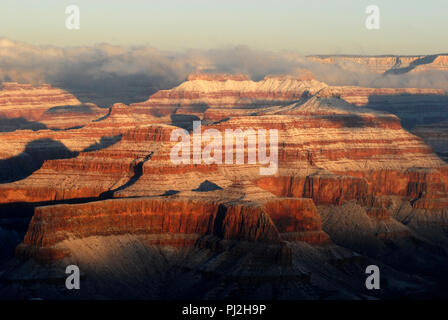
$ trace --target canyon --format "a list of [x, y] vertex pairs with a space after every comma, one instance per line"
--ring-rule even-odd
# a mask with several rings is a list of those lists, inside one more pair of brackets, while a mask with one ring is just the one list
[[[5, 249], [0, 258], [0, 297], [34, 298], [36, 294], [47, 298], [205, 298], [352, 299], [433, 296], [442, 296], [448, 282], [443, 270], [448, 262], [448, 179], [447, 150], [448, 96], [441, 89], [391, 88], [365, 88], [353, 86], [331, 86], [314, 78], [310, 72], [303, 70], [300, 76], [274, 75], [255, 82], [245, 75], [193, 74], [177, 87], [159, 91], [144, 101], [128, 105], [117, 103], [107, 108], [80, 101], [68, 92], [46, 85], [37, 87], [14, 83], [4, 83], [0, 92], [0, 243]], [[248, 149], [233, 151], [245, 155], [243, 163], [173, 163], [170, 154], [177, 142], [170, 139], [172, 131], [181, 128], [191, 133], [194, 121], [200, 121], [202, 131], [213, 129], [223, 133], [229, 129], [278, 130], [278, 170], [273, 175], [260, 175], [261, 164], [248, 164]], [[63, 292], [57, 285], [64, 277], [65, 265], [79, 265], [85, 281], [78, 293]], [[384, 279], [381, 292], [369, 292], [364, 287], [364, 269], [369, 264], [379, 265]], [[397, 66], [397, 60], [361, 61], [385, 72]], [[414, 66], [421, 57], [399, 61], [400, 67]], [[445, 66], [444, 56], [438, 56], [430, 64]], [[319, 63], [334, 63], [330, 58], [319, 57]], [[201, 151], [208, 142], [202, 140]], [[194, 149], [189, 156], [195, 160]]]
[[396, 55], [367, 56], [347, 55], [312, 55], [307, 57], [309, 61], [310, 61], [322, 64], [336, 64], [342, 66], [347, 63], [364, 67], [370, 72], [382, 74], [400, 74], [421, 72], [428, 71], [448, 71], [448, 54], [436, 54], [434, 55], [400, 56]]

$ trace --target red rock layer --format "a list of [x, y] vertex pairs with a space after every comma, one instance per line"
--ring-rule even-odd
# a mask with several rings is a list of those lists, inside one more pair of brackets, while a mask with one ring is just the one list
[[237, 81], [241, 81], [250, 80], [249, 76], [244, 74], [217, 74], [197, 73], [193, 73], [188, 76], [187, 80], [190, 81], [197, 80], [218, 81], [226, 81], [230, 80]]
[[149, 114], [159, 117], [166, 116], [173, 113], [182, 114], [192, 114], [199, 115], [210, 107], [221, 107], [234, 108], [238, 106], [259, 106], [273, 104], [284, 104], [299, 100], [310, 93], [315, 93], [326, 85], [315, 80], [311, 72], [303, 72], [301, 77], [279, 76], [267, 76], [264, 80], [257, 82], [252, 81], [245, 75], [194, 74], [189, 76], [188, 81], [170, 90], [162, 90], [151, 96], [147, 101], [130, 105], [136, 113]]
[[0, 92], [0, 117], [14, 118], [23, 117], [29, 120], [38, 120], [46, 110], [53, 106], [74, 105], [80, 104], [79, 100], [69, 93], [57, 88], [53, 88], [49, 85], [43, 85], [36, 87], [26, 84], [11, 83], [5, 82], [2, 85], [2, 89]]
[[364, 179], [348, 176], [326, 175], [313, 175], [315, 176], [297, 177], [284, 176], [276, 177], [263, 177], [256, 181], [256, 185], [280, 197], [298, 197], [311, 198], [317, 204], [341, 204], [347, 201], [355, 199], [361, 199], [367, 196], [368, 192], [368, 184]]
[[[18, 254], [22, 256], [33, 256], [41, 260], [52, 259], [65, 256], [64, 252], [59, 252], [55, 245], [65, 240], [93, 236], [115, 235], [128, 233], [137, 234], [161, 234], [212, 235], [224, 240], [253, 241], [257, 242], [280, 243], [282, 233], [298, 233], [297, 237], [302, 240], [319, 241], [325, 236], [322, 235], [320, 218], [313, 203], [310, 199], [290, 199], [269, 201], [264, 205], [253, 203], [222, 203], [211, 201], [182, 199], [176, 198], [144, 198], [142, 199], [130, 199], [110, 200], [74, 205], [58, 205], [36, 208], [32, 221], [22, 244], [18, 249]], [[301, 231], [315, 231], [316, 237], [300, 237]], [[36, 248], [43, 248], [42, 252]]]
[[416, 135], [420, 137], [433, 148], [436, 153], [446, 162], [448, 162], [448, 121], [439, 121], [429, 124], [425, 124], [419, 125], [412, 129], [411, 132]]
[[[329, 238], [321, 229], [321, 222], [314, 204], [329, 206], [356, 200], [368, 209], [367, 214], [375, 220], [389, 221], [391, 214], [390, 205], [377, 199], [383, 196], [396, 196], [411, 203], [414, 209], [425, 208], [435, 215], [446, 206], [448, 168], [423, 141], [402, 129], [399, 117], [390, 114], [355, 107], [337, 97], [338, 90], [324, 89], [325, 85], [315, 81], [276, 77], [257, 83], [243, 79], [198, 79], [193, 77], [190, 82], [172, 90], [159, 92], [140, 106], [114, 105], [108, 114], [100, 119], [86, 123], [83, 128], [65, 131], [50, 131], [1, 133], [0, 158], [5, 159], [21, 154], [32, 140], [47, 138], [60, 142], [78, 155], [63, 159], [46, 159], [38, 169], [23, 180], [0, 184], [1, 203], [46, 201], [103, 197], [128, 197], [124, 198], [73, 205], [57, 205], [37, 208], [23, 244], [18, 249], [18, 255], [39, 257], [49, 260], [65, 256], [66, 252], [58, 251], [65, 239], [130, 233], [160, 235], [168, 234], [189, 235], [188, 239], [176, 238], [171, 245], [192, 245], [194, 236], [213, 236], [222, 240], [277, 244], [285, 251], [283, 241], [306, 241], [312, 244], [328, 243]], [[247, 165], [247, 151], [245, 164], [193, 164], [175, 165], [170, 159], [170, 152], [176, 142], [170, 140], [171, 131], [178, 125], [191, 123], [196, 117], [174, 119], [182, 113], [187, 116], [193, 113], [204, 119], [203, 130], [213, 128], [223, 132], [227, 129], [277, 129], [279, 133], [279, 169], [273, 176], [260, 177], [258, 165]], [[228, 108], [210, 108], [209, 101], [227, 104]], [[204, 97], [205, 106], [193, 106]], [[271, 105], [279, 99], [285, 103]], [[164, 112], [150, 113], [158, 108]], [[297, 103], [305, 94], [308, 98]]]
[[322, 92], [318, 93], [323, 97], [339, 97], [344, 100], [352, 104], [359, 106], [363, 106], [369, 104], [371, 99], [380, 96], [389, 96], [412, 95], [418, 97], [418, 95], [445, 96], [446, 94], [445, 90], [439, 89], [413, 88], [368, 88], [347, 86], [345, 87], [331, 87], [325, 88]]
[[[370, 172], [345, 172], [340, 175], [317, 175], [302, 177], [292, 177], [288, 176], [278, 177], [264, 177], [257, 180], [256, 184], [263, 189], [267, 190], [280, 197], [297, 197], [312, 198], [316, 204], [334, 204], [339, 205], [351, 200], [358, 200], [365, 203], [370, 195], [380, 196], [389, 195], [394, 195], [404, 197], [410, 200], [418, 200], [415, 205], [431, 209], [439, 209], [438, 205], [432, 208], [429, 205], [431, 199], [438, 199], [443, 201], [440, 204], [442, 207], [446, 200], [442, 200], [447, 197], [448, 186], [447, 181], [439, 170], [417, 169], [411, 169], [404, 172], [393, 170], [382, 170]], [[377, 215], [381, 216], [384, 213], [378, 212], [376, 213], [372, 211], [372, 215]]]
[[325, 64], [340, 64], [342, 67], [346, 63], [358, 64], [368, 69], [369, 71], [377, 73], [383, 73], [394, 70], [401, 69], [405, 69], [409, 72], [419, 72], [432, 70], [433, 71], [448, 71], [448, 55], [435, 55], [433, 56], [309, 56], [308, 59], [314, 62]]

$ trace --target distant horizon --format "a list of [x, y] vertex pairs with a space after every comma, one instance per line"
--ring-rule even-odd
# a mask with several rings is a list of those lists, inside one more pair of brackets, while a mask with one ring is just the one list
[[[445, 66], [448, 55], [443, 54], [391, 55], [354, 55], [346, 54], [322, 55], [304, 55], [292, 50], [261, 50], [247, 46], [219, 47], [212, 49], [178, 50], [164, 51], [152, 46], [113, 45], [105, 43], [88, 46], [35, 45], [6, 37], [0, 38], [0, 81], [36, 84], [46, 83], [75, 92], [84, 99], [102, 105], [118, 101], [126, 103], [142, 100], [151, 94], [163, 89], [168, 89], [181, 84], [191, 73], [245, 74], [255, 81], [259, 81], [267, 75], [283, 75], [300, 76], [304, 69], [311, 71], [316, 79], [331, 85], [354, 85], [363, 87], [422, 88], [435, 88], [448, 91], [448, 70]], [[412, 68], [429, 62], [439, 56], [440, 69], [432, 69], [419, 73], [410, 73], [406, 68]], [[392, 57], [383, 62], [377, 63], [369, 61], [368, 57]], [[335, 57], [336, 63], [329, 63], [311, 57]], [[347, 61], [343, 58], [336, 57], [367, 57], [364, 61]], [[408, 66], [406, 61], [397, 61], [401, 57], [410, 57], [415, 61]]]
[[375, 54], [347, 53], [315, 53], [303, 54], [299, 51], [295, 50], [274, 50], [253, 48], [244, 44], [226, 45], [216, 47], [204, 48], [189, 48], [168, 50], [149, 45], [139, 44], [128, 44], [126, 45], [114, 44], [106, 42], [99, 42], [88, 45], [58, 45], [47, 43], [35, 44], [30, 42], [14, 39], [0, 34], [0, 40], [8, 40], [16, 43], [20, 43], [41, 48], [52, 48], [65, 49], [86, 48], [100, 46], [107, 46], [124, 48], [128, 49], [139, 48], [150, 48], [165, 53], [181, 53], [193, 51], [201, 51], [237, 48], [242, 47], [246, 47], [250, 49], [275, 53], [280, 53], [289, 52], [304, 56], [305, 57], [376, 57], [407, 57], [430, 56], [435, 56], [448, 55], [448, 50], [443, 52], [417, 53], [400, 54], [387, 52]]
[[[274, 1], [270, 0], [223, 1], [209, 0], [126, 1], [86, 0], [66, 1], [44, 0], [37, 2], [29, 0], [18, 1], [3, 0], [0, 7], [3, 14], [0, 23], [1, 34], [8, 38], [36, 45], [65, 47], [82, 46], [92, 46], [103, 43], [121, 46], [145, 46], [167, 51], [204, 50], [212, 48], [247, 46], [256, 50], [291, 51], [306, 55], [354, 55], [367, 56], [390, 55], [427, 55], [448, 51], [447, 21], [445, 14], [448, 10], [448, 2], [443, 0], [416, 1], [356, 0], [325, 1], [289, 0]], [[79, 7], [80, 19], [79, 29], [69, 30], [66, 26], [67, 17], [66, 8], [71, 5]], [[367, 8], [371, 5], [376, 6], [380, 12], [378, 29], [367, 29], [366, 22], [368, 17]]]

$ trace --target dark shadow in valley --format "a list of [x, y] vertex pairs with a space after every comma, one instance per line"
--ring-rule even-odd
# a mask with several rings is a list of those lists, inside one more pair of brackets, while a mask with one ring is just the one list
[[0, 132], [13, 132], [17, 130], [29, 130], [36, 131], [48, 129], [46, 125], [42, 123], [34, 121], [30, 121], [23, 117], [12, 118], [0, 117]]
[[366, 108], [389, 113], [396, 115], [399, 119], [403, 128], [413, 134], [417, 135], [424, 140], [425, 143], [430, 146], [439, 157], [443, 159], [447, 159], [448, 147], [448, 142], [439, 139], [438, 136], [448, 131], [448, 95], [412, 94], [403, 94], [401, 95], [373, 95], [368, 98], [368, 102]]
[[[85, 104], [75, 105], [56, 106], [51, 108], [44, 112], [43, 117], [48, 116], [54, 116], [75, 117], [78, 115], [91, 115], [95, 112], [92, 110], [92, 106]], [[111, 114], [112, 108], [101, 108], [109, 110], [105, 115], [93, 120], [88, 121], [84, 124], [79, 125], [65, 128], [49, 128], [50, 130], [55, 131], [64, 131], [71, 130], [80, 129], [85, 127], [87, 123], [92, 122], [99, 122], [104, 120], [108, 118]]]
[[64, 105], [52, 107], [45, 111], [44, 114], [51, 115], [57, 115], [76, 114], [92, 114], [93, 112], [92, 107], [88, 105], [84, 104], [80, 104], [82, 105]]
[[100, 141], [89, 146], [82, 151], [84, 152], [88, 152], [99, 151], [99, 150], [107, 148], [121, 141], [122, 137], [122, 134], [119, 134], [119, 135], [107, 137], [101, 137]]
[[[18, 181], [26, 178], [36, 171], [40, 169], [45, 161], [49, 160], [68, 159], [74, 158], [78, 156], [79, 152], [68, 149], [64, 144], [59, 141], [47, 138], [30, 141], [26, 146], [24, 151], [17, 155], [6, 159], [0, 159], [0, 184]], [[95, 143], [83, 150], [83, 152], [88, 152], [97, 151], [111, 146], [121, 140], [121, 135], [110, 137], [102, 137], [99, 143]]]
[[[106, 191], [97, 197], [90, 197], [55, 200], [32, 202], [24, 202], [0, 203], [0, 227], [5, 227], [5, 221], [8, 222], [8, 229], [14, 230], [20, 234], [21, 238], [25, 235], [31, 219], [34, 214], [35, 207], [63, 204], [81, 204], [103, 200], [112, 199], [115, 192], [122, 190], [136, 183], [143, 173], [143, 164], [151, 158], [153, 152], [152, 152], [146, 156], [134, 166], [134, 175], [123, 185], [115, 189]], [[173, 195], [178, 193], [180, 191], [170, 190], [163, 195]], [[14, 218], [14, 222], [10, 220]], [[66, 147], [67, 152], [70, 152]]]
[[215, 220], [214, 219], [213, 231], [213, 235], [218, 236], [216, 237], [222, 238], [224, 237], [223, 232], [223, 231], [225, 228], [223, 227], [223, 223], [225, 219], [227, 211], [227, 207], [226, 206], [221, 204], [222, 205], [219, 205]]
[[49, 130], [54, 131], [67, 131], [81, 129], [85, 127], [85, 125], [78, 125], [80, 126], [76, 126], [65, 128], [52, 128]]
[[207, 192], [211, 191], [222, 190], [222, 188], [216, 184], [208, 180], [204, 180], [198, 187], [198, 188], [192, 190], [192, 191], [199, 192]]
[[[4, 244], [3, 251], [3, 255], [5, 259], [12, 258], [14, 255], [14, 249], [23, 240], [33, 216], [35, 208], [37, 207], [62, 204], [80, 204], [100, 200], [95, 197], [90, 197], [88, 198], [80, 198], [59, 200], [55, 200], [35, 202], [22, 202], [6, 203], [0, 204], [0, 230], [2, 229], [17, 236], [17, 240], [13, 242], [8, 246]], [[1, 259], [1, 253], [0, 255], [0, 261]]]
[[169, 80], [164, 77], [152, 76], [142, 73], [127, 75], [112, 73], [93, 78], [88, 73], [88, 68], [76, 71], [78, 74], [73, 75], [73, 70], [70, 70], [72, 77], [61, 77], [50, 82], [53, 87], [60, 88], [72, 94], [81, 101], [93, 103], [101, 107], [108, 107], [115, 103], [120, 102], [126, 104], [130, 104], [145, 101], [153, 94], [162, 89], [170, 89], [180, 84], [184, 79], [174, 80], [176, 79]]
[[142, 160], [138, 161], [136, 161], [136, 163], [133, 167], [134, 175], [124, 184], [117, 188], [110, 190], [104, 192], [100, 194], [99, 199], [103, 200], [108, 199], [110, 199], [114, 197], [114, 193], [125, 189], [131, 186], [137, 182], [141, 177], [143, 174], [143, 166], [147, 161], [151, 159], [153, 152], [150, 152], [149, 154], [145, 156]]
[[168, 190], [162, 194], [160, 195], [163, 196], [170, 196], [178, 194], [181, 191], [175, 190]]
[[390, 69], [385, 72], [384, 75], [390, 75], [388, 74], [397, 75], [404, 74], [409, 72], [414, 69], [418, 66], [432, 63], [439, 56], [437, 55], [428, 55], [421, 58], [417, 59], [411, 63], [406, 67], [401, 67], [401, 68], [397, 66]]
[[171, 124], [186, 130], [191, 133], [193, 130], [193, 121], [200, 121], [200, 118], [194, 115], [180, 114], [173, 114], [169, 117], [171, 117]]
[[406, 129], [411, 129], [418, 125], [423, 125], [432, 124], [448, 120], [448, 95], [414, 94], [402, 94], [400, 95], [375, 95], [369, 96], [367, 105], [364, 107], [371, 109], [391, 113], [400, 118], [402, 126]]
[[79, 153], [71, 151], [61, 142], [46, 138], [32, 141], [27, 144], [24, 151], [17, 155], [7, 159], [0, 159], [0, 183], [6, 183], [21, 180], [29, 176], [34, 172], [41, 168], [45, 160], [67, 159], [76, 157]]
[[367, 120], [360, 116], [355, 114], [346, 115], [346, 114], [336, 114], [334, 115], [322, 116], [322, 118], [328, 121], [339, 124], [343, 127], [350, 128], [363, 128], [367, 126], [368, 126], [368, 124]]
[[[24, 117], [0, 117], [0, 132], [13, 132], [19, 130], [28, 130], [37, 131], [41, 130], [62, 131], [72, 130], [77, 129], [81, 129], [86, 125], [79, 125], [66, 128], [52, 128], [41, 122], [37, 121], [29, 120]], [[46, 117], [62, 116], [71, 117], [76, 117], [76, 115], [89, 115], [93, 114], [92, 106], [80, 104], [82, 105], [65, 105], [52, 107], [45, 111], [42, 116], [45, 120]], [[111, 109], [107, 114], [98, 119], [91, 121], [95, 122], [103, 120], [110, 115]]]
[[66, 131], [80, 129], [86, 125], [82, 125], [65, 128], [50, 128], [46, 125], [40, 122], [36, 121], [31, 121], [21, 117], [18, 118], [0, 118], [0, 132], [12, 132], [20, 130], [27, 130], [38, 131], [42, 130], [59, 131]]
[[[26, 146], [24, 151], [18, 155], [7, 159], [0, 159], [0, 184], [17, 181], [25, 178], [29, 176], [34, 172], [42, 167], [45, 160], [68, 159], [77, 157], [79, 153], [70, 150], [61, 142], [50, 139], [40, 139], [29, 142]], [[23, 239], [33, 215], [36, 207], [61, 204], [78, 204], [101, 200], [97, 197], [88, 197], [84, 198], [80, 198], [31, 202], [0, 203], [0, 228], [12, 233], [17, 234], [18, 239]], [[116, 143], [121, 140], [121, 135], [111, 137], [102, 137], [99, 143], [96, 143], [86, 148], [84, 152], [100, 150], [108, 147]], [[7, 257], [11, 257], [14, 252], [14, 248], [17, 243], [13, 244], [8, 248], [3, 248], [10, 251]], [[141, 174], [141, 171], [137, 170], [136, 175]]]
[[112, 107], [110, 107], [107, 114], [97, 119], [91, 121], [94, 122], [99, 122], [104, 120], [110, 117], [110, 116], [112, 112]]
[[[230, 117], [226, 117], [226, 118], [221, 119], [217, 121], [206, 123], [204, 124], [209, 125], [207, 124], [211, 125], [215, 125], [220, 124], [226, 122], [230, 120]], [[251, 114], [251, 116], [256, 116], [256, 114]]]

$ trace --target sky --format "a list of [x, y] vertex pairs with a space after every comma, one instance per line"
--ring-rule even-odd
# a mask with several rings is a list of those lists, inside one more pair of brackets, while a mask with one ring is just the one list
[[[87, 46], [102, 43], [124, 46], [148, 46], [162, 50], [172, 51], [229, 47], [241, 45], [260, 50], [279, 51], [293, 51], [302, 54], [398, 54], [405, 55], [439, 53], [448, 52], [448, 20], [446, 16], [448, 9], [448, 1], [443, 0], [290, 0], [103, 0], [0, 0], [0, 36], [36, 45], [73, 46]], [[65, 26], [66, 15], [65, 7], [74, 4], [80, 8], [80, 30], [68, 30]], [[369, 30], [364, 26], [368, 15], [365, 11], [368, 5], [377, 5], [380, 10], [380, 30]]]

